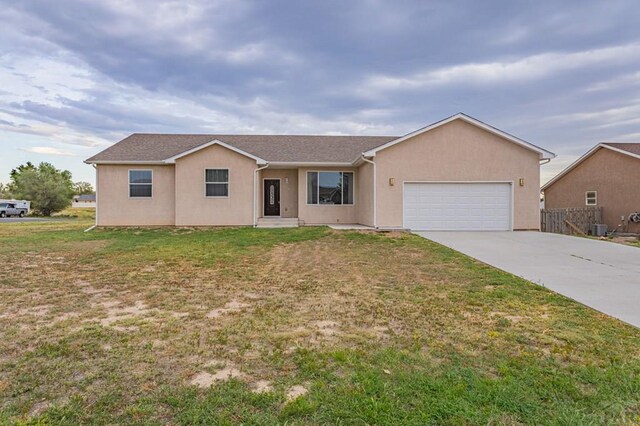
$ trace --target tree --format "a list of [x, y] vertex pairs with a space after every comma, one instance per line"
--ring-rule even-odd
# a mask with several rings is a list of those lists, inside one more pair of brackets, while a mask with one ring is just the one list
[[88, 182], [81, 181], [79, 182], [74, 182], [73, 187], [74, 195], [93, 194], [94, 194], [94, 190], [92, 185]]
[[0, 183], [0, 199], [9, 199], [13, 198], [10, 191], [9, 185], [7, 185]]
[[44, 162], [40, 163], [38, 168], [28, 161], [25, 165], [21, 165], [17, 168], [11, 171], [11, 178], [10, 189], [13, 196], [18, 199], [23, 199], [31, 201], [31, 208], [37, 212], [45, 216], [49, 216], [53, 213], [62, 210], [70, 205], [73, 194], [73, 183], [71, 179], [71, 173], [66, 170], [62, 171], [55, 168], [52, 164]]

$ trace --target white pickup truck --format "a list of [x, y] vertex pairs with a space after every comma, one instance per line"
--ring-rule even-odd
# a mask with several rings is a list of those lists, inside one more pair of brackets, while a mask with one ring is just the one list
[[0, 218], [15, 216], [24, 217], [28, 212], [30, 203], [25, 201], [6, 201], [2, 200], [0, 203]]

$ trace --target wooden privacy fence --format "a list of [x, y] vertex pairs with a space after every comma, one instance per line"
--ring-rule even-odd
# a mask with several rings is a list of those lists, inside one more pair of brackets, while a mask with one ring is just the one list
[[591, 230], [591, 226], [594, 224], [602, 223], [602, 207], [584, 207], [580, 208], [567, 208], [541, 209], [541, 231], [564, 234], [580, 233], [588, 234]]

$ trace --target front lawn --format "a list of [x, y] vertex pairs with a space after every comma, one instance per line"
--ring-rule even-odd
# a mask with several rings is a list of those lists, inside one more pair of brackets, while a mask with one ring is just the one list
[[640, 331], [547, 290], [413, 235], [340, 232], [320, 227], [292, 229], [99, 229], [83, 234], [91, 219], [84, 218], [38, 223], [0, 224], [0, 423], [42, 423], [273, 424], [595, 424], [640, 422]]

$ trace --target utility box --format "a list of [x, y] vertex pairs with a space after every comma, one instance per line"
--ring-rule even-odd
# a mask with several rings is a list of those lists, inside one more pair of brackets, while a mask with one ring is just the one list
[[593, 236], [606, 236], [607, 230], [607, 225], [605, 224], [593, 224], [591, 228], [591, 232]]

